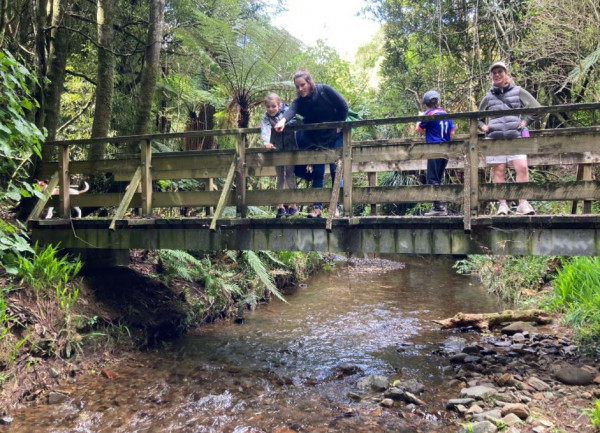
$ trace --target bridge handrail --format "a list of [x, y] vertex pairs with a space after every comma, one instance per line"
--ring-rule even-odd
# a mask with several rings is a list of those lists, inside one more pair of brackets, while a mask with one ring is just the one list
[[[583, 111], [600, 109], [600, 102], [594, 103], [568, 104], [553, 106], [544, 106], [533, 108], [526, 108], [492, 111], [477, 111], [457, 113], [451, 113], [429, 116], [408, 116], [379, 119], [367, 119], [350, 121], [328, 122], [316, 124], [287, 126], [293, 130], [316, 130], [349, 127], [354, 128], [359, 127], [384, 125], [388, 124], [411, 123], [419, 121], [453, 119], [478, 119], [493, 116], [500, 116], [510, 114], [545, 114], [549, 113]], [[46, 141], [43, 145], [54, 146], [117, 143], [117, 144], [153, 140], [200, 137], [205, 137], [260, 133], [260, 128], [236, 128], [232, 129], [210, 130], [137, 135], [66, 140]]]
[[[288, 155], [284, 152], [267, 152], [256, 149], [246, 149], [247, 134], [259, 134], [260, 128], [250, 128], [112, 137], [49, 142], [45, 144], [63, 147], [59, 159], [60, 213], [66, 216], [70, 210], [69, 183], [69, 146], [86, 144], [140, 142], [141, 148], [137, 166], [141, 193], [129, 194], [127, 204], [120, 203], [121, 214], [124, 207], [141, 207], [143, 215], [150, 215], [153, 207], [177, 206], [178, 200], [153, 200], [152, 182], [153, 160], [151, 144], [152, 140], [195, 137], [237, 135], [237, 150], [221, 151], [221, 162], [233, 167], [235, 174], [236, 195], [224, 190], [219, 201], [221, 210], [225, 205], [235, 204], [240, 215], [244, 216], [249, 202], [262, 205], [282, 202], [284, 192], [262, 191], [246, 191], [247, 168], [274, 165], [305, 164], [308, 157], [316, 159], [314, 163], [338, 162], [340, 178], [333, 180], [333, 189], [285, 191], [287, 201], [303, 203], [335, 199], [340, 191], [338, 186], [343, 179], [344, 188], [341, 195], [346, 214], [351, 217], [353, 203], [378, 203], [440, 200], [449, 201], [461, 201], [464, 207], [464, 230], [470, 230], [470, 220], [478, 214], [480, 200], [493, 200], [503, 197], [509, 199], [516, 197], [528, 198], [537, 196], [564, 200], [598, 198], [598, 188], [588, 182], [592, 180], [590, 164], [596, 160], [587, 154], [596, 150], [598, 127], [590, 128], [595, 135], [580, 140], [571, 151], [584, 153], [585, 170], [575, 186], [561, 189], [558, 193], [543, 192], [541, 187], [536, 189], [527, 184], [490, 186], [486, 184], [480, 185], [477, 172], [482, 155], [496, 154], [501, 146], [503, 154], [523, 153], [527, 154], [564, 152], [568, 147], [555, 139], [560, 135], [541, 131], [528, 140], [481, 140], [476, 124], [480, 118], [508, 114], [538, 114], [600, 109], [600, 103], [587, 103], [511, 110], [457, 113], [431, 116], [413, 116], [316, 124], [297, 126], [292, 129], [326, 129], [341, 127], [343, 131], [343, 149], [332, 149], [322, 152], [298, 151]], [[377, 185], [369, 175], [370, 188], [356, 188], [357, 196], [353, 197], [352, 173], [353, 162], [414, 160], [435, 157], [447, 157], [451, 155], [463, 155], [464, 185], [428, 186], [391, 191]], [[381, 140], [352, 142], [352, 129], [356, 127], [438, 120], [436, 119], [469, 119], [469, 132], [448, 143], [425, 143], [422, 139], [383, 144]], [[203, 203], [212, 199], [217, 192], [205, 192], [201, 198], [196, 194], [197, 200]], [[229, 183], [234, 183], [231, 173], [227, 178]]]

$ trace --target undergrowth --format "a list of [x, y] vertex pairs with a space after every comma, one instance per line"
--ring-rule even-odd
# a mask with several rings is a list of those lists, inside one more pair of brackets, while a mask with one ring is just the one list
[[471, 255], [465, 259], [457, 261], [454, 266], [458, 273], [474, 275], [478, 277], [488, 292], [497, 295], [504, 303], [517, 304], [529, 301], [529, 297], [525, 295], [531, 291], [540, 289], [548, 279], [550, 274], [554, 270], [556, 261], [555, 257], [530, 256], [520, 257], [508, 256]]
[[218, 318], [239, 315], [244, 308], [253, 309], [260, 303], [274, 296], [285, 302], [285, 298], [279, 287], [303, 279], [318, 266], [321, 257], [318, 253], [253, 251], [239, 251], [227, 250], [220, 256], [206, 256], [199, 252], [174, 250], [160, 250], [156, 252], [159, 277], [169, 284], [174, 284], [178, 281], [184, 282], [183, 296], [191, 307], [191, 312], [187, 322], [190, 325], [213, 321]]

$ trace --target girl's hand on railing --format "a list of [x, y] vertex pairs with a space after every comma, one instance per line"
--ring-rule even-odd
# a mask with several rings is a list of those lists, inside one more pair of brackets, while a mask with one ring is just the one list
[[265, 143], [265, 148], [271, 150], [276, 149], [276, 146], [271, 143]]
[[482, 131], [487, 133], [489, 130], [489, 126], [487, 125], [483, 125], [483, 127], [482, 125], [480, 129], [482, 130]]

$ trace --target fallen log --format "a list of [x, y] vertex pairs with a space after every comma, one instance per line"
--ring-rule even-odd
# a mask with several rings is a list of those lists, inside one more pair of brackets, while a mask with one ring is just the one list
[[552, 318], [544, 312], [540, 310], [531, 309], [529, 310], [523, 310], [519, 311], [507, 310], [497, 313], [490, 313], [472, 314], [459, 312], [454, 317], [441, 320], [433, 320], [434, 323], [441, 325], [442, 329], [473, 326], [485, 331], [491, 327], [499, 325], [505, 322], [513, 322], [517, 321], [530, 322], [535, 322], [538, 324], [547, 324], [552, 322]]

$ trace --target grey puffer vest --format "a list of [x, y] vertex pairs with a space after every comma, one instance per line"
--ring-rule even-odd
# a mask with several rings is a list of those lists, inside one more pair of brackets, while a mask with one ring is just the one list
[[[521, 87], [512, 84], [508, 84], [502, 88], [492, 87], [486, 96], [487, 102], [487, 111], [501, 110], [522, 108], [522, 104], [520, 98], [520, 93]], [[520, 133], [517, 128], [522, 119], [517, 115], [508, 115], [499, 117], [490, 117], [488, 124], [489, 130], [486, 134], [486, 138], [497, 139], [504, 139], [520, 137]]]

